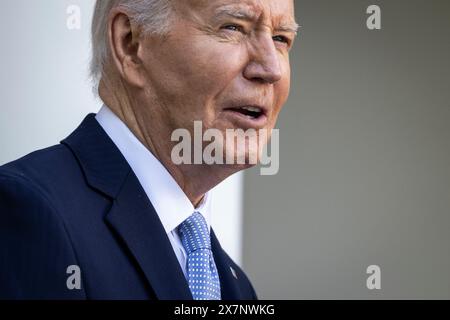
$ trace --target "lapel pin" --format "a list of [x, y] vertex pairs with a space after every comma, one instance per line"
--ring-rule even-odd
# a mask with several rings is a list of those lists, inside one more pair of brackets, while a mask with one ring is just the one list
[[234, 278], [238, 279], [237, 275], [234, 269], [230, 266], [230, 268], [231, 272], [234, 277]]

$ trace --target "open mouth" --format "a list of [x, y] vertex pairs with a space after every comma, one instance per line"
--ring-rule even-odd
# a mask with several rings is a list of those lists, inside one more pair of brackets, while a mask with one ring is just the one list
[[257, 119], [263, 116], [264, 116], [265, 113], [263, 109], [259, 107], [255, 106], [242, 106], [244, 107], [231, 108], [225, 109], [228, 111], [239, 113], [245, 116], [250, 119]]

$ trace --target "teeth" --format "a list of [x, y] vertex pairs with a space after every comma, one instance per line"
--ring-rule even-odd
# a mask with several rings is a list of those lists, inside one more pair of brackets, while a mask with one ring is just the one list
[[261, 109], [257, 107], [247, 106], [249, 107], [243, 107], [241, 108], [251, 112], [255, 112], [260, 113], [261, 111]]

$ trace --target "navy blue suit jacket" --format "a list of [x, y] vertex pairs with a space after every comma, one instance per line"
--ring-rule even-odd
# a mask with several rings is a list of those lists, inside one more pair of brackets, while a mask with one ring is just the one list
[[[73, 133], [58, 145], [32, 153], [20, 159], [0, 167], [0, 299], [140, 299], [191, 300], [192, 296], [175, 254], [156, 212], [126, 160], [95, 119], [94, 114], [89, 114]], [[232, 260], [221, 247], [212, 229], [211, 235], [212, 249], [219, 274], [223, 300], [257, 299], [256, 293], [246, 275]], [[65, 273], [70, 265], [79, 266], [81, 273], [81, 289], [69, 289], [66, 283], [72, 273]]]

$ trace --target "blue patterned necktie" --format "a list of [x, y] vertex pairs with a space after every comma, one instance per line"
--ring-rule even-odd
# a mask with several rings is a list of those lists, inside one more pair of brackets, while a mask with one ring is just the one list
[[212, 254], [210, 236], [207, 224], [203, 216], [200, 213], [196, 212], [188, 218], [178, 227], [178, 231], [187, 255], [187, 274], [189, 287], [193, 296], [194, 300], [221, 300], [220, 282], [216, 266]]

